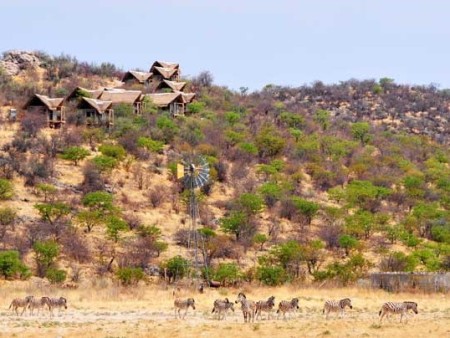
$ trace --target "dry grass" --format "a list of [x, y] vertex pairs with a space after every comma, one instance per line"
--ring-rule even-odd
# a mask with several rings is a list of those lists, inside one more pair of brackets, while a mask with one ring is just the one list
[[[448, 295], [436, 294], [389, 294], [380, 290], [295, 288], [295, 287], [244, 289], [249, 299], [260, 300], [272, 295], [276, 296], [276, 302], [296, 296], [300, 297], [301, 310], [290, 320], [264, 320], [244, 325], [240, 310], [230, 314], [226, 320], [218, 322], [210, 313], [214, 299], [228, 297], [233, 301], [240, 290], [234, 289], [208, 290], [203, 294], [199, 294], [192, 290], [182, 290], [181, 297], [194, 297], [196, 301], [197, 311], [189, 311], [185, 320], [174, 319], [172, 289], [157, 285], [126, 289], [114, 286], [103, 280], [97, 280], [94, 286], [74, 290], [40, 289], [28, 282], [4, 284], [0, 290], [0, 296], [4, 301], [0, 325], [0, 337], [32, 337], [41, 336], [88, 337], [192, 337], [226, 336], [267, 337], [271, 336], [288, 337], [365, 337], [409, 337], [445, 337], [450, 335], [450, 306]], [[69, 310], [50, 319], [47, 313], [32, 317], [17, 317], [7, 310], [10, 300], [15, 297], [21, 297], [26, 294], [60, 296], [65, 296], [69, 303]], [[379, 326], [378, 319], [378, 312], [383, 302], [389, 300], [396, 301], [411, 300], [419, 302], [419, 314], [410, 318], [408, 324], [400, 324], [397, 316]], [[347, 312], [347, 317], [341, 320], [332, 315], [327, 321], [321, 313], [324, 299], [347, 297], [352, 298], [354, 309]]]

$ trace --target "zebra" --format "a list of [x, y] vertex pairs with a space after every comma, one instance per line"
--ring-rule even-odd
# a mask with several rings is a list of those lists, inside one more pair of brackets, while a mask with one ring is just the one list
[[189, 298], [185, 300], [183, 300], [179, 298], [178, 298], [174, 300], [174, 304], [175, 314], [176, 318], [181, 318], [181, 314], [180, 313], [181, 309], [185, 309], [184, 315], [183, 315], [182, 319], [184, 319], [189, 308], [190, 307], [192, 307], [193, 310], [195, 310], [195, 301], [193, 298]]
[[41, 308], [45, 307], [46, 304], [48, 307], [49, 313], [51, 310], [50, 298], [48, 297], [42, 297], [39, 299], [34, 299], [34, 298], [29, 302], [28, 306], [30, 313], [30, 315], [33, 315], [34, 309], [37, 309], [39, 315], [39, 313]]
[[276, 317], [278, 318], [280, 313], [283, 313], [283, 318], [286, 319], [286, 312], [290, 313], [291, 312], [296, 310], [299, 309], [299, 300], [298, 298], [294, 298], [290, 301], [281, 301], [279, 304], [277, 312], [278, 316]]
[[16, 315], [19, 315], [18, 310], [18, 308], [23, 307], [23, 309], [21, 313], [22, 316], [29, 304], [34, 298], [34, 296], [27, 296], [24, 298], [17, 298], [13, 299], [8, 309], [11, 309], [16, 312]]
[[250, 321], [254, 322], [256, 308], [256, 304], [254, 301], [248, 300], [247, 299], [244, 293], [243, 294], [242, 292], [238, 294], [238, 297], [235, 303], [241, 303], [241, 308], [244, 318], [244, 322], [250, 322]]
[[53, 315], [53, 308], [58, 308], [58, 314], [62, 313], [61, 312], [61, 308], [67, 309], [67, 299], [63, 297], [57, 298], [48, 298], [47, 296], [49, 304], [49, 309], [52, 317]]
[[225, 300], [218, 299], [214, 301], [214, 306], [212, 310], [212, 313], [218, 312], [218, 320], [221, 320], [221, 313], [223, 313], [223, 315], [222, 319], [225, 319], [226, 317], [226, 313], [231, 309], [234, 313], [234, 304], [231, 302], [230, 302], [228, 298], [223, 299]]
[[272, 296], [265, 301], [263, 300], [257, 302], [256, 305], [256, 319], [258, 319], [258, 315], [261, 320], [262, 311], [264, 311], [268, 312], [268, 318], [266, 319], [270, 319], [273, 308], [275, 305], [274, 301], [276, 297]]
[[326, 314], [326, 319], [328, 319], [330, 311], [331, 312], [339, 312], [339, 317], [343, 318], [345, 314], [345, 307], [347, 307], [348, 306], [351, 310], [352, 308], [351, 300], [349, 298], [345, 298], [338, 301], [336, 300], [328, 300], [324, 303], [323, 314], [327, 313]]
[[388, 302], [387, 302], [383, 304], [381, 309], [379, 312], [380, 319], [380, 323], [381, 323], [384, 316], [388, 316], [387, 317], [391, 314], [400, 314], [400, 323], [402, 322], [403, 316], [407, 316], [407, 314], [408, 310], [412, 310], [415, 314], [418, 314], [418, 308], [417, 310], [418, 305], [416, 302], [406, 301], [400, 303]]

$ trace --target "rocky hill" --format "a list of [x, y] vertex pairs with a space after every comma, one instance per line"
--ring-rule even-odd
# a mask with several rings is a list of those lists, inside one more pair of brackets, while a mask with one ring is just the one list
[[[0, 254], [0, 262], [14, 255], [17, 265], [13, 272], [1, 272], [8, 278], [26, 278], [31, 274], [46, 278], [56, 283], [65, 280], [77, 281], [103, 275], [131, 284], [148, 274], [166, 273], [173, 281], [189, 274], [225, 284], [250, 281], [273, 285], [290, 282], [317, 282], [350, 283], [370, 271], [442, 271], [450, 269], [450, 152], [446, 146], [448, 139], [449, 98], [447, 92], [431, 86], [400, 85], [389, 79], [344, 82], [334, 85], [315, 84], [296, 88], [269, 85], [256, 93], [236, 92], [213, 84], [211, 74], [206, 72], [187, 80], [198, 100], [191, 104], [187, 116], [175, 118], [151, 106], [138, 117], [125, 104], [117, 109], [114, 127], [109, 129], [83, 127], [71, 118], [61, 130], [49, 130], [39, 119], [24, 112], [18, 122], [7, 122], [6, 116], [8, 105], [19, 106], [34, 92], [67, 94], [78, 84], [116, 83], [120, 71], [112, 65], [89, 65], [69, 56], [51, 57], [41, 53], [10, 53], [4, 55], [2, 62], [12, 64], [0, 72], [0, 102], [4, 107], [0, 121], [0, 240], [5, 251]], [[177, 176], [177, 165], [185, 161], [201, 161], [206, 160], [210, 169], [209, 181], [195, 193], [199, 204], [199, 219], [196, 232], [192, 232], [188, 211], [189, 191]], [[197, 245], [198, 267], [194, 263], [195, 241]], [[69, 106], [67, 114], [76, 114]]]

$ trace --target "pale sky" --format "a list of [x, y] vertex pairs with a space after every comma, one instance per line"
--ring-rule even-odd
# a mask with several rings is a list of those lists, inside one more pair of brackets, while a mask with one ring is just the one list
[[335, 83], [353, 78], [362, 79], [392, 77], [399, 83], [420, 84], [438, 83], [442, 89], [450, 86], [450, 1], [442, 0], [308, 0], [125, 0], [0, 0], [0, 52], [12, 49], [42, 50], [52, 55], [69, 54], [81, 61], [96, 62], [112, 62], [125, 70], [139, 68], [148, 70], [154, 60], [176, 61], [181, 64], [183, 75], [195, 75], [206, 69], [214, 75], [215, 83], [237, 89], [242, 86], [255, 90], [269, 84], [298, 86], [320, 80], [326, 83]]

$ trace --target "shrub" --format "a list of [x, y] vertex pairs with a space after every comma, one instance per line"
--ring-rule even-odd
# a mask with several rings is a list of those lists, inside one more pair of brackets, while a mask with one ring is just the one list
[[127, 222], [115, 216], [110, 216], [106, 222], [106, 227], [107, 227], [106, 231], [109, 238], [113, 240], [114, 242], [118, 242], [118, 241], [120, 237], [120, 232], [128, 230], [128, 226]]
[[417, 258], [412, 255], [407, 256], [407, 255], [401, 252], [392, 252], [389, 256], [382, 259], [380, 263], [380, 270], [383, 271], [393, 272], [400, 271], [408, 271], [406, 272], [414, 271], [419, 262]]
[[189, 270], [189, 264], [188, 260], [187, 260], [182, 257], [178, 255], [178, 256], [173, 257], [164, 263], [166, 264], [162, 265], [167, 269], [167, 273], [169, 277], [170, 280], [175, 281], [184, 277], [188, 274]]
[[272, 286], [277, 286], [282, 284], [286, 282], [287, 280], [287, 275], [285, 271], [282, 267], [278, 266], [259, 266], [256, 273], [257, 277], [258, 280], [265, 285]]
[[269, 157], [274, 156], [278, 154], [284, 149], [285, 142], [282, 136], [272, 127], [265, 127], [255, 136], [255, 141], [260, 157]]
[[96, 168], [101, 172], [108, 172], [114, 169], [118, 164], [118, 160], [112, 157], [103, 155], [100, 155], [95, 157], [92, 160]]
[[111, 157], [119, 161], [123, 160], [125, 158], [126, 154], [126, 150], [121, 145], [105, 144], [104, 144], [99, 147], [99, 150], [103, 155]]
[[357, 239], [349, 235], [342, 235], [339, 239], [338, 241], [341, 248], [344, 248], [347, 257], [352, 249], [356, 249], [359, 245], [359, 243]]
[[143, 147], [152, 152], [161, 154], [163, 151], [164, 142], [153, 140], [151, 138], [145, 137], [139, 137], [137, 141], [138, 146]]
[[190, 113], [195, 114], [201, 113], [204, 109], [205, 108], [205, 104], [204, 102], [196, 101], [197, 102], [193, 102], [187, 105], [187, 109]]
[[51, 240], [46, 241], [37, 241], [33, 246], [35, 253], [35, 260], [36, 258], [38, 276], [43, 277], [45, 276], [49, 268], [53, 265], [55, 260], [59, 254], [59, 247], [57, 243]]
[[45, 276], [49, 281], [52, 284], [59, 284], [65, 281], [67, 276], [67, 275], [66, 271], [59, 269], [53, 268], [49, 268], [46, 273]]
[[85, 159], [90, 153], [89, 151], [81, 147], [79, 147], [73, 146], [75, 147], [70, 147], [64, 150], [63, 154], [61, 156], [63, 159], [72, 161], [73, 162], [75, 166], [77, 166], [79, 161]]
[[242, 278], [242, 274], [238, 266], [234, 263], [221, 263], [216, 269], [212, 271], [212, 275], [213, 279], [220, 282], [223, 286], [227, 286], [235, 284]]
[[12, 198], [14, 194], [13, 185], [11, 182], [5, 179], [0, 179], [0, 200], [7, 200]]
[[113, 201], [113, 196], [107, 192], [101, 191], [95, 191], [86, 194], [82, 199], [83, 206], [87, 207], [92, 210], [95, 210], [103, 212], [110, 211], [114, 210]]
[[116, 275], [119, 280], [123, 286], [127, 286], [136, 285], [137, 283], [145, 278], [145, 275], [143, 269], [139, 267], [122, 267], [117, 270]]
[[28, 267], [22, 263], [19, 257], [19, 251], [4, 251], [0, 253], [0, 274], [6, 279], [13, 278], [17, 278], [24, 279], [28, 278], [31, 274]]

